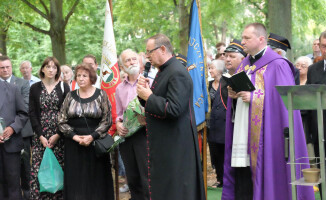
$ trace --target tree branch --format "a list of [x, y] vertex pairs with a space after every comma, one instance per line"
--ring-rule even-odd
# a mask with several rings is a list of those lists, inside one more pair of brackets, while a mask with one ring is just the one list
[[176, 1], [177, 0], [173, 0], [175, 6], [177, 7], [178, 5]]
[[40, 0], [40, 2], [44, 8], [46, 12], [46, 15], [49, 16], [50, 14], [48, 9], [45, 4], [43, 0]]
[[50, 35], [50, 32], [39, 28], [27, 22], [25, 22], [14, 20], [11, 16], [10, 18], [11, 20], [22, 25], [24, 25], [28, 27], [37, 32], [44, 33], [42, 34]]
[[262, 9], [258, 2], [253, 2], [252, 0], [248, 0], [248, 3], [250, 3], [256, 8], [260, 11], [262, 11]]
[[71, 9], [65, 18], [64, 22], [64, 26], [66, 26], [68, 22], [69, 19], [74, 12], [76, 7], [78, 4], [80, 0], [76, 0], [73, 5]]
[[20, 0], [23, 2], [28, 6], [33, 9], [33, 10], [44, 18], [49, 21], [49, 20], [48, 16], [41, 11], [36, 7], [29, 2], [30, 1], [24, 0]]

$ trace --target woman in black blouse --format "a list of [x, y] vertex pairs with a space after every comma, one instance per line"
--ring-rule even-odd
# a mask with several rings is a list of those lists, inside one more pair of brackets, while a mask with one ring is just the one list
[[113, 184], [111, 171], [110, 158], [109, 153], [101, 157], [96, 157], [94, 147], [91, 143], [96, 139], [105, 137], [112, 123], [111, 112], [111, 105], [105, 92], [92, 86], [96, 81], [97, 77], [95, 71], [90, 65], [80, 64], [75, 68], [75, 78], [80, 88], [69, 93], [63, 103], [59, 117], [59, 128], [65, 137], [65, 164], [64, 187], [64, 198], [70, 200], [105, 200], [114, 200]]
[[32, 155], [31, 178], [31, 199], [63, 199], [62, 190], [54, 194], [48, 193], [40, 193], [39, 191], [38, 172], [45, 148], [48, 147], [52, 149], [61, 166], [63, 167], [63, 149], [64, 143], [62, 139], [60, 139], [60, 135], [57, 124], [57, 118], [62, 103], [66, 95], [69, 91], [69, 86], [58, 80], [61, 74], [60, 65], [57, 59], [53, 57], [49, 57], [44, 60], [39, 73], [41, 81], [34, 84], [30, 87], [29, 106], [29, 115], [33, 130], [35, 134], [32, 141]]
[[211, 159], [212, 164], [215, 168], [217, 176], [217, 183], [213, 186], [222, 187], [223, 183], [223, 166], [224, 162], [225, 132], [226, 107], [227, 92], [226, 88], [226, 84], [223, 78], [221, 78], [223, 72], [225, 68], [225, 63], [221, 60], [213, 60], [209, 67], [209, 71], [214, 81], [211, 81], [209, 85], [209, 89], [211, 101], [211, 113], [209, 123], [208, 142], [210, 151]]

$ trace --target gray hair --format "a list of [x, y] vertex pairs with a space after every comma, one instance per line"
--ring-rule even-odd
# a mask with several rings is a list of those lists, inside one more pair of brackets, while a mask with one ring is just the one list
[[137, 60], [138, 58], [138, 54], [134, 51], [132, 49], [128, 48], [129, 49], [124, 49], [126, 50], [122, 51], [119, 57], [119, 62], [121, 66], [125, 67], [124, 64], [123, 60], [122, 59], [122, 55], [127, 52], [129, 52], [133, 53], [137, 55]]
[[274, 48], [273, 50], [277, 52], [281, 52], [281, 55], [284, 59], [286, 57], [286, 53], [288, 53], [282, 49], [278, 48]]
[[149, 38], [147, 41], [153, 39], [154, 41], [155, 46], [158, 47], [165, 46], [167, 50], [167, 52], [171, 53], [172, 55], [173, 53], [173, 47], [171, 43], [169, 38], [166, 35], [159, 33]]
[[225, 62], [222, 60], [213, 60], [210, 65], [213, 66], [219, 71], [223, 73], [223, 72], [225, 69]]
[[312, 58], [310, 58], [306, 56], [301, 56], [297, 58], [294, 64], [295, 66], [298, 62], [302, 61], [306, 63], [308, 67], [309, 66], [313, 64], [313, 63], [311, 59]]
[[30, 68], [32, 67], [32, 65], [30, 61], [28, 60], [24, 60], [26, 61], [22, 61], [20, 64], [20, 68], [23, 64], [27, 63]]

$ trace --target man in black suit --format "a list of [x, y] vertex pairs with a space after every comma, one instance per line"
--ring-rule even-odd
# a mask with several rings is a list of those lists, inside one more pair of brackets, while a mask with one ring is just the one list
[[[31, 140], [33, 135], [33, 131], [29, 119], [26, 124], [21, 131], [21, 136], [22, 134], [24, 144], [24, 148], [21, 155], [21, 187], [23, 191], [23, 195], [24, 199], [28, 200], [29, 199], [30, 189], [29, 185], [30, 177], [30, 171], [31, 165], [30, 167], [31, 149], [30, 151], [31, 145]], [[25, 105], [26, 109], [28, 109], [29, 98], [29, 94], [30, 86], [28, 81], [24, 79], [20, 78], [17, 77], [12, 74], [12, 64], [10, 58], [6, 56], [0, 56], [0, 62], [4, 63], [5, 65], [9, 67], [10, 68], [5, 68], [1, 71], [0, 72], [0, 79], [7, 81], [8, 83], [16, 85], [23, 98]]]
[[[0, 98], [0, 117], [4, 119], [5, 124], [5, 128], [2, 135], [0, 137], [0, 199], [9, 200], [17, 199], [18, 200], [22, 199], [22, 195], [20, 185], [20, 164], [21, 162], [20, 157], [20, 153], [23, 148], [23, 141], [20, 132], [24, 126], [28, 118], [27, 111], [23, 100], [19, 91], [17, 87], [4, 81], [0, 81], [0, 89], [1, 93]], [[9, 66], [0, 61], [0, 71], [2, 71]]]
[[[320, 45], [320, 49], [322, 54], [323, 60], [320, 61], [308, 67], [307, 80], [306, 84], [326, 84], [326, 67], [325, 69], [326, 63], [326, 31], [322, 32], [319, 38]], [[312, 139], [314, 146], [315, 152], [315, 156], [319, 158], [319, 151], [318, 134], [317, 113], [316, 111], [311, 111], [310, 114], [309, 131], [310, 131], [312, 135]], [[323, 114], [324, 122], [324, 137], [325, 139], [326, 129], [326, 113], [324, 110]]]

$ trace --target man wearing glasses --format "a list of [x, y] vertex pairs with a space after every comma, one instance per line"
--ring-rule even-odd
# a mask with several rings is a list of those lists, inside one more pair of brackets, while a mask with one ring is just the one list
[[[313, 64], [314, 65], [309, 66], [307, 76], [307, 80], [306, 84], [326, 84], [326, 31], [322, 32], [319, 38], [320, 49], [322, 54], [323, 60]], [[320, 156], [319, 153], [318, 128], [317, 112], [315, 111], [311, 111], [309, 115], [310, 115], [310, 119], [309, 130], [312, 135], [312, 141], [314, 145], [315, 156], [318, 157]], [[326, 126], [325, 122], [326, 118], [326, 113], [324, 110], [323, 114], [324, 124], [324, 137], [325, 139], [326, 130]], [[321, 169], [324, 170], [326, 169]]]
[[160, 69], [150, 88], [148, 84], [148, 79], [140, 76], [137, 86], [137, 93], [145, 109], [146, 125], [147, 148], [148, 177], [150, 198], [154, 200], [173, 199], [202, 200], [205, 199], [204, 187], [202, 176], [194, 114], [192, 105], [193, 99], [193, 85], [191, 77], [183, 65], [173, 55], [173, 48], [168, 37], [162, 34], [158, 34], [147, 39], [146, 52], [146, 56], [154, 67]]
[[[31, 152], [30, 154], [32, 136], [34, 135], [29, 118], [27, 122], [21, 131], [21, 136], [22, 134], [24, 144], [24, 148], [21, 155], [21, 186], [23, 193], [24, 199], [29, 199], [30, 189], [29, 183], [30, 181], [30, 168], [31, 168], [30, 164]], [[23, 98], [25, 105], [26, 109], [28, 108], [29, 100], [29, 96], [30, 86], [29, 81], [18, 77], [14, 76], [12, 72], [12, 64], [10, 59], [6, 56], [1, 56], [0, 61], [1, 59], [0, 76], [0, 81], [2, 80], [12, 84], [16, 85], [19, 91]]]
[[[8, 71], [11, 71], [11, 64], [10, 59], [6, 56], [0, 56], [0, 73], [1, 77], [0, 84], [0, 116], [4, 121], [4, 131], [0, 135], [0, 199], [22, 199], [22, 193], [20, 184], [21, 154], [21, 150], [23, 149], [24, 145], [21, 132], [28, 118], [26, 105], [22, 97], [19, 87], [16, 86], [6, 81], [12, 75], [8, 76]], [[26, 80], [28, 88], [30, 87]]]

